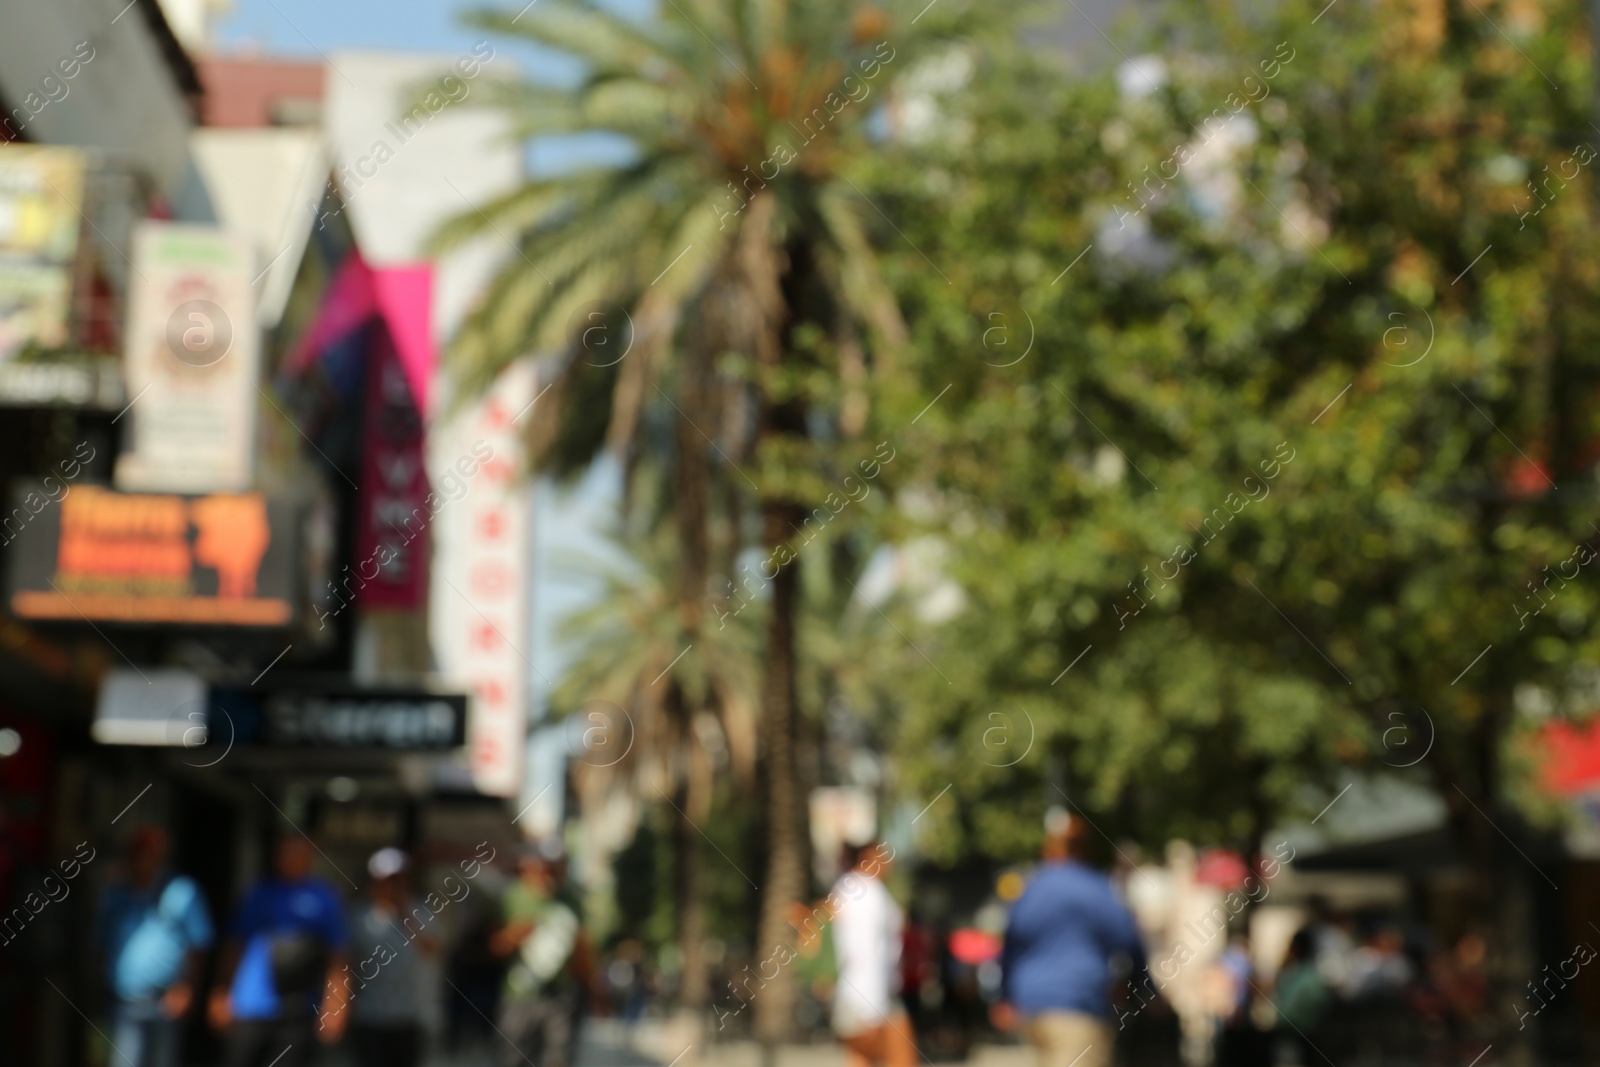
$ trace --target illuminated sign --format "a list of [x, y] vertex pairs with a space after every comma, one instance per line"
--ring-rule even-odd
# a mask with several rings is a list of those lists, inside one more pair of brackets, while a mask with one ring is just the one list
[[56, 486], [50, 493], [47, 482], [18, 485], [13, 495], [14, 506], [0, 521], [10, 542], [9, 592], [11, 612], [19, 618], [105, 621], [134, 623], [284, 626], [292, 619], [293, 508], [256, 492], [194, 496], [122, 493], [91, 485]]

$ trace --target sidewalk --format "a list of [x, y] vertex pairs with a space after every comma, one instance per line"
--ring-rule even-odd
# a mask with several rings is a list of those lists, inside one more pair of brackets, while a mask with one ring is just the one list
[[[645, 1020], [632, 1025], [609, 1019], [588, 1019], [584, 1024], [575, 1067], [669, 1067], [685, 1049], [676, 1046], [667, 1025], [659, 1020]], [[762, 1067], [760, 1046], [754, 1041], [734, 1041], [709, 1045], [699, 1051], [696, 1067]], [[842, 1067], [843, 1059], [835, 1043], [791, 1044], [778, 1049], [775, 1067]], [[1032, 1067], [1032, 1058], [1026, 1047], [977, 1045], [966, 1062], [973, 1067]], [[437, 1055], [427, 1058], [425, 1067], [501, 1067], [503, 1048], [485, 1047], [453, 1055]]]

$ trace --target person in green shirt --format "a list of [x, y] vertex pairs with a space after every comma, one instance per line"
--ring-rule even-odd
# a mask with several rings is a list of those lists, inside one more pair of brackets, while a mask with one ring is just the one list
[[1279, 1042], [1285, 1055], [1279, 1061], [1300, 1064], [1314, 1063], [1321, 1054], [1316, 1048], [1314, 1039], [1332, 1009], [1332, 995], [1317, 969], [1313, 937], [1309, 928], [1301, 928], [1291, 939], [1275, 982], [1276, 1002]]
[[509, 1067], [531, 1062], [544, 1067], [570, 1067], [577, 1045], [579, 1021], [595, 974], [592, 951], [584, 935], [579, 907], [563, 884], [560, 850], [547, 846], [528, 846], [518, 859], [518, 877], [502, 898], [503, 925], [491, 936], [490, 949], [497, 956], [511, 959], [501, 998], [499, 1027], [509, 1044], [503, 1063]]

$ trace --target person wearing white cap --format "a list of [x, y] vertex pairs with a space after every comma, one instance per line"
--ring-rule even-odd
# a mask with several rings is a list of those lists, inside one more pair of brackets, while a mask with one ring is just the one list
[[357, 1067], [414, 1067], [420, 1060], [423, 1035], [419, 1020], [424, 1007], [420, 954], [432, 955], [438, 943], [416, 916], [431, 916], [427, 909], [417, 909], [406, 891], [405, 876], [409, 863], [404, 851], [389, 846], [374, 853], [368, 860], [368, 900], [358, 908], [352, 920], [352, 959], [359, 961], [356, 965], [358, 987], [352, 992], [350, 1038]]

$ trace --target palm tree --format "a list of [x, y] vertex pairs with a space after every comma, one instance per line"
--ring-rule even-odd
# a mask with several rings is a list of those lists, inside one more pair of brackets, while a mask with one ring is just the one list
[[757, 669], [756, 643], [748, 625], [736, 625], [691, 638], [676, 609], [676, 549], [671, 539], [658, 534], [638, 540], [627, 565], [602, 568], [604, 590], [592, 606], [565, 619], [566, 636], [579, 644], [578, 658], [555, 697], [558, 706], [571, 710], [574, 732], [594, 741], [572, 766], [576, 790], [586, 814], [596, 814], [614, 791], [625, 790], [646, 802], [669, 802], [676, 815], [676, 840], [678, 929], [683, 949], [680, 1010], [697, 1021], [709, 1003], [709, 972], [704, 951], [705, 929], [700, 828], [710, 810], [717, 766], [726, 765], [741, 790], [751, 785], [755, 761]]
[[[907, 336], [895, 301], [878, 273], [871, 238], [881, 216], [845, 171], [875, 147], [868, 130], [891, 81], [926, 47], [966, 28], [960, 0], [903, 3], [899, 0], [669, 0], [648, 20], [623, 18], [592, 0], [543, 0], [518, 12], [480, 12], [469, 18], [477, 26], [576, 54], [586, 68], [575, 86], [488, 82], [474, 101], [504, 108], [522, 138], [600, 129], [622, 134], [632, 146], [632, 162], [534, 181], [460, 216], [440, 233], [439, 247], [487, 235], [515, 235], [518, 255], [507, 258], [448, 353], [456, 379], [469, 392], [529, 353], [564, 353], [551, 398], [559, 414], [540, 431], [535, 454], [546, 460], [576, 464], [604, 447], [629, 463], [645, 405], [667, 401], [673, 425], [672, 506], [678, 541], [675, 613], [686, 644], [700, 640], [712, 571], [713, 502], [721, 485], [724, 577], [741, 546], [746, 481], [759, 511], [758, 544], [777, 569], [771, 576], [760, 731], [767, 851], [757, 938], [765, 949], [788, 941], [784, 906], [809, 890], [804, 792], [797, 762], [796, 637], [798, 562], [789, 541], [814, 503], [786, 474], [821, 423], [829, 436], [851, 438], [866, 426], [869, 378], [884, 373]], [[757, 1033], [770, 1044], [789, 1030], [795, 998], [786, 969], [755, 999]], [[595, 314], [628, 336], [624, 359], [595, 359], [586, 343]], [[823, 409], [797, 381], [810, 370], [840, 383], [832, 409]], [[755, 478], [736, 466], [755, 459]]]

